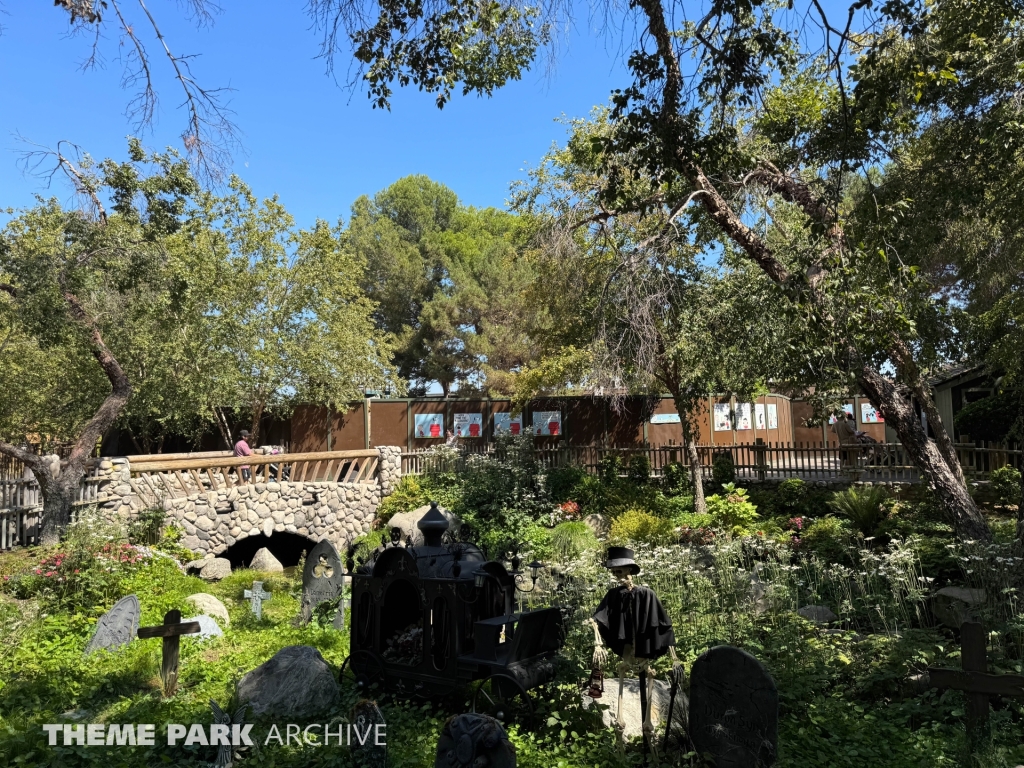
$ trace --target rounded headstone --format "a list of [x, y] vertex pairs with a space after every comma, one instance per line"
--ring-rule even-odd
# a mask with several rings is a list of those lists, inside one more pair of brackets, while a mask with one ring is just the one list
[[932, 611], [939, 623], [945, 626], [956, 629], [965, 621], [975, 618], [979, 607], [986, 603], [986, 590], [957, 587], [946, 587], [937, 591], [931, 598], [931, 605]]
[[802, 617], [817, 624], [825, 624], [837, 621], [839, 617], [831, 610], [827, 606], [814, 605], [810, 605], [799, 608], [797, 613]]
[[214, 637], [218, 637], [223, 635], [223, 631], [215, 620], [210, 616], [203, 614], [194, 617], [183, 619], [181, 623], [194, 622], [200, 623], [200, 631], [195, 634], [184, 636], [201, 640], [205, 640]]
[[256, 716], [272, 715], [279, 720], [291, 717], [301, 718], [327, 711], [338, 705], [340, 698], [337, 682], [330, 668], [317, 649], [307, 646], [288, 646], [279, 651], [275, 656], [243, 677], [237, 685], [237, 694], [240, 702], [248, 703]]
[[212, 595], [205, 593], [197, 593], [187, 597], [186, 600], [193, 605], [204, 614], [211, 616], [222, 621], [226, 627], [230, 625], [230, 618], [226, 607], [219, 599]]
[[475, 768], [482, 765], [491, 768], [514, 768], [516, 764], [516, 752], [500, 722], [494, 718], [481, 714], [462, 714], [451, 717], [444, 725], [438, 742], [434, 764], [435, 768]]
[[712, 756], [716, 768], [765, 768], [774, 764], [777, 755], [778, 733], [778, 691], [772, 678], [758, 660], [743, 650], [730, 646], [717, 646], [703, 653], [691, 668], [689, 730], [696, 752]]
[[333, 600], [341, 594], [344, 574], [341, 562], [335, 547], [329, 540], [323, 539], [308, 553], [303, 570], [303, 586], [300, 613], [301, 622], [305, 623], [309, 621], [315, 609], [320, 603]]
[[200, 577], [207, 580], [219, 580], [227, 577], [231, 575], [231, 564], [229, 560], [225, 558], [213, 558], [205, 561], [199, 573]]
[[255, 554], [251, 562], [249, 567], [253, 570], [272, 573], [283, 573], [283, 566], [272, 553], [265, 547], [258, 550]]
[[131, 641], [137, 634], [140, 616], [140, 605], [136, 595], [130, 595], [121, 599], [107, 612], [100, 617], [95, 632], [84, 650], [86, 654], [102, 649], [113, 650]]

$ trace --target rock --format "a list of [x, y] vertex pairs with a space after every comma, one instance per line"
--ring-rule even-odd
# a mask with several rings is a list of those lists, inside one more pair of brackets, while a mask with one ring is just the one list
[[591, 529], [598, 538], [604, 538], [608, 535], [610, 528], [610, 524], [608, 519], [605, 515], [595, 513], [585, 516], [584, 521]]
[[444, 725], [437, 746], [434, 768], [472, 768], [483, 765], [493, 768], [516, 768], [516, 752], [500, 722], [492, 717], [481, 714], [462, 714], [451, 717]]
[[838, 616], [826, 606], [810, 605], [798, 609], [797, 613], [804, 618], [817, 624], [827, 624], [838, 620]]
[[222, 621], [226, 627], [230, 625], [230, 620], [228, 612], [224, 604], [216, 597], [207, 593], [197, 593], [187, 597], [186, 600], [193, 605], [204, 614], [211, 616]]
[[[623, 693], [623, 718], [625, 722], [624, 738], [628, 739], [642, 736], [642, 724], [638, 678], [628, 678], [624, 680]], [[671, 692], [670, 684], [664, 680], [656, 679], [654, 685], [652, 720], [659, 738], [664, 738], [666, 715], [668, 711]], [[597, 702], [608, 707], [602, 711], [602, 720], [605, 726], [614, 727], [616, 720], [616, 712], [618, 705], [619, 679], [609, 678], [604, 681], [604, 695]], [[673, 720], [672, 733], [677, 734], [686, 733], [688, 717], [688, 699], [681, 687], [677, 692], [672, 714]], [[582, 697], [582, 705], [586, 710], [596, 701], [584, 693]]]
[[986, 594], [984, 590], [959, 587], [946, 587], [937, 591], [931, 598], [931, 606], [933, 614], [939, 623], [947, 627], [957, 629], [965, 621], [976, 617], [977, 609], [986, 602]]
[[[430, 510], [430, 505], [425, 505], [411, 512], [399, 513], [392, 516], [385, 526], [389, 529], [397, 527], [402, 530], [402, 541], [405, 542], [410, 535], [414, 546], [422, 546], [424, 542], [423, 535], [416, 525]], [[449, 523], [449, 532], [453, 537], [457, 534], [462, 522], [458, 517], [439, 506], [439, 510]]]
[[249, 566], [253, 570], [274, 573], [283, 573], [283, 566], [266, 547], [257, 550]]
[[240, 701], [250, 705], [254, 716], [272, 715], [277, 720], [308, 717], [328, 710], [340, 704], [340, 696], [333, 672], [317, 649], [307, 646], [288, 646], [279, 651], [273, 658], [244, 676], [237, 685], [237, 694]]
[[184, 636], [202, 640], [222, 636], [223, 632], [218, 624], [211, 616], [205, 615], [199, 615], [191, 618], [182, 619], [182, 623], [189, 622], [198, 622], [200, 625], [200, 631], [195, 634]]
[[213, 558], [205, 561], [199, 574], [201, 578], [209, 580], [219, 580], [231, 575], [231, 566], [230, 561], [225, 558]]

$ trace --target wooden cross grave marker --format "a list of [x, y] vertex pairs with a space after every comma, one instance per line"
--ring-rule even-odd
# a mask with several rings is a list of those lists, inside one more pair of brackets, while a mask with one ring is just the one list
[[1024, 676], [1011, 674], [997, 675], [987, 673], [986, 638], [982, 625], [976, 622], [964, 622], [961, 626], [961, 670], [928, 667], [930, 687], [952, 689], [964, 691], [966, 695], [966, 723], [969, 740], [975, 745], [982, 737], [989, 714], [989, 697], [995, 695], [1024, 698]]
[[262, 590], [263, 581], [255, 581], [252, 590], [244, 590], [244, 597], [250, 601], [251, 608], [257, 620], [261, 620], [262, 608], [262, 602], [271, 599], [271, 594]]
[[181, 622], [181, 611], [174, 609], [165, 614], [163, 624], [150, 627], [140, 627], [138, 631], [138, 638], [143, 639], [159, 637], [163, 639], [161, 675], [164, 687], [164, 697], [174, 696], [176, 689], [179, 662], [180, 636], [186, 634], [195, 634], [201, 631], [199, 622]]

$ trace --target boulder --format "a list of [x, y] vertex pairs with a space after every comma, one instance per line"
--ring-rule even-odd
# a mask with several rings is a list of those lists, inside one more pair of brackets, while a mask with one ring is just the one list
[[198, 559], [189, 562], [184, 566], [186, 573], [190, 575], [197, 575], [208, 561], [207, 559]]
[[230, 626], [230, 618], [226, 607], [219, 599], [212, 595], [205, 593], [197, 593], [187, 597], [186, 600], [204, 614], [208, 615], [220, 620], [226, 626]]
[[197, 622], [201, 625], [199, 633], [187, 635], [183, 636], [200, 640], [205, 640], [214, 637], [218, 637], [223, 635], [223, 631], [215, 620], [210, 616], [203, 614], [194, 617], [182, 619], [182, 623], [193, 622]]
[[247, 674], [237, 683], [237, 693], [240, 702], [249, 704], [255, 716], [273, 715], [277, 720], [307, 717], [326, 711], [340, 703], [339, 689], [332, 671], [317, 649], [307, 646], [289, 646], [284, 648], [268, 661]]
[[266, 547], [257, 550], [249, 566], [253, 570], [274, 573], [283, 573], [283, 566]]
[[[414, 546], [422, 546], [424, 542], [423, 534], [416, 525], [430, 510], [430, 505], [425, 505], [411, 512], [394, 514], [385, 525], [389, 529], [398, 527], [402, 532], [402, 543], [411, 535]], [[439, 506], [439, 510], [449, 523], [449, 533], [453, 536], [457, 534], [461, 525], [461, 521], [458, 517]]]
[[947, 627], [957, 629], [965, 621], [975, 618], [979, 607], [986, 602], [986, 594], [985, 590], [960, 587], [946, 587], [937, 591], [931, 598], [931, 607], [936, 620], [941, 624]]
[[836, 621], [840, 618], [826, 606], [814, 605], [810, 605], [799, 608], [797, 612], [800, 616], [816, 624], [826, 624]]
[[[642, 723], [639, 690], [639, 682], [637, 678], [626, 678], [623, 687], [623, 702], [624, 738], [629, 739], [642, 736]], [[664, 738], [666, 717], [668, 711], [671, 694], [670, 683], [664, 680], [656, 679], [654, 683], [652, 721], [659, 739]], [[619, 681], [616, 677], [604, 680], [604, 694], [597, 702], [608, 708], [602, 710], [602, 721], [606, 727], [615, 727], [618, 706]], [[681, 686], [676, 695], [672, 715], [673, 720], [672, 733], [677, 735], [687, 733], [688, 713], [688, 699]], [[582, 696], [582, 706], [587, 709], [596, 702], [585, 692]]]
[[608, 534], [610, 530], [610, 522], [606, 516], [598, 513], [593, 513], [585, 516], [584, 521], [599, 539], [605, 538]]
[[231, 575], [231, 565], [229, 560], [225, 558], [213, 558], [205, 561], [199, 573], [200, 577], [207, 580], [219, 580]]

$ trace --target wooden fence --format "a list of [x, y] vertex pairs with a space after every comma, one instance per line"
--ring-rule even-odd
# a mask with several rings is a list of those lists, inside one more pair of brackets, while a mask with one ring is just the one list
[[[859, 444], [855, 446], [842, 446], [819, 443], [758, 443], [727, 446], [699, 445], [697, 449], [702, 475], [710, 479], [714, 462], [720, 456], [731, 457], [738, 479], [749, 481], [780, 480], [794, 477], [809, 480], [835, 481], [914, 482], [919, 481], [919, 473], [900, 443]], [[619, 456], [624, 470], [635, 455], [646, 455], [653, 477], [662, 476], [666, 464], [677, 463], [689, 467], [689, 461], [682, 446], [562, 446], [538, 447], [533, 450], [534, 459], [541, 468], [577, 466], [595, 474], [608, 456]], [[402, 454], [402, 474], [422, 474], [427, 472], [462, 469], [476, 455], [485, 455], [500, 459], [506, 458], [503, 450], [491, 445], [473, 445], [458, 447], [457, 452], [427, 449]], [[955, 446], [966, 475], [972, 479], [986, 479], [992, 470], [1008, 464], [1024, 471], [1024, 450], [1002, 446], [962, 444]]]

